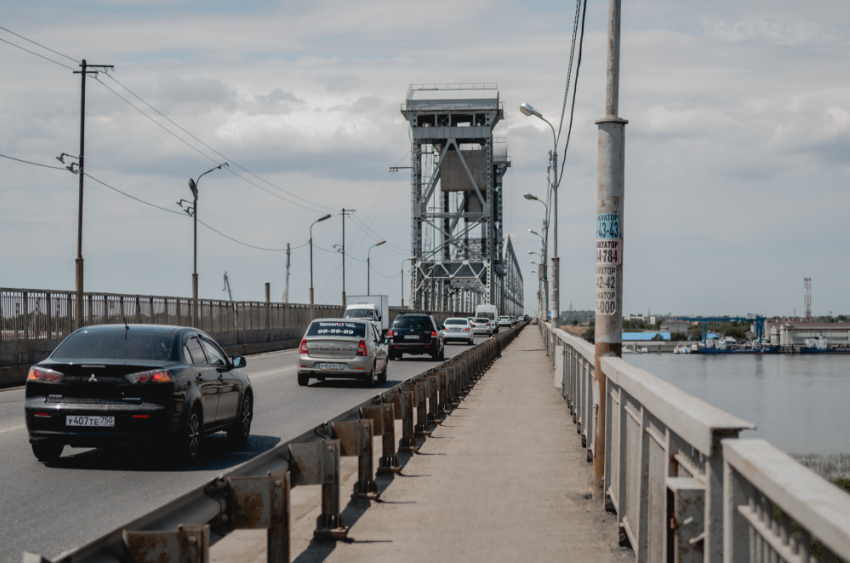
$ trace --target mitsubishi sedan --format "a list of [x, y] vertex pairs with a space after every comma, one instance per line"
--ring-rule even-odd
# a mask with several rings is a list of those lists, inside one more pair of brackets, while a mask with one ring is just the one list
[[83, 328], [69, 335], [48, 358], [31, 367], [27, 378], [25, 393], [25, 417], [32, 451], [38, 460], [48, 463], [57, 461], [65, 447], [96, 447], [133, 444], [168, 445], [183, 461], [194, 461], [202, 455], [204, 435], [225, 430], [232, 444], [243, 445], [248, 441], [253, 415], [253, 391], [247, 375], [237, 369], [247, 365], [243, 356], [228, 356], [208, 334], [194, 328], [154, 325], [103, 325]]
[[370, 386], [387, 381], [388, 355], [386, 344], [375, 324], [369, 320], [341, 319], [319, 319], [313, 321], [308, 328], [300, 345], [298, 359], [298, 385], [307, 386], [311, 378], [323, 381], [328, 378], [356, 379]]

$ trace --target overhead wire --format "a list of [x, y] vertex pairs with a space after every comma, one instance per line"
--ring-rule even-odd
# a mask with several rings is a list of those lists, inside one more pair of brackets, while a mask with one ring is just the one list
[[561, 172], [559, 178], [556, 178], [557, 185], [560, 185], [560, 181], [564, 174], [564, 170], [567, 153], [571, 136], [571, 132], [574, 118], [574, 112], [576, 99], [576, 95], [580, 69], [582, 59], [583, 41], [585, 28], [586, 10], [586, 6], [587, 0], [583, 0], [583, 6], [581, 24], [581, 30], [575, 80], [573, 87], [573, 93], [567, 137], [563, 152], [563, 156], [561, 166]]
[[0, 37], [0, 42], [2, 42], [17, 48], [50, 62], [63, 67], [72, 71], [76, 71], [77, 70], [65, 64], [30, 50], [26, 48], [1, 38]]
[[556, 137], [556, 146], [560, 139], [567, 104], [569, 97], [569, 91], [571, 80], [571, 74], [578, 27], [582, 0], [576, 0], [576, 9], [573, 28], [569, 61], [564, 95], [558, 130]]
[[[165, 212], [178, 215], [182, 217], [187, 215], [178, 211], [172, 210], [150, 202], [128, 193], [113, 186], [86, 172], [83, 172], [84, 176], [105, 187], [138, 202]], [[220, 231], [214, 227], [198, 219], [198, 223], [210, 230], [231, 241], [244, 246], [259, 250], [273, 252], [285, 252], [287, 248], [271, 248], [263, 247], [244, 242], [234, 238]], [[64, 171], [68, 171], [66, 168], [43, 164], [13, 157], [0, 153], [0, 157], [34, 166]], [[289, 249], [292, 250], [299, 249], [306, 246], [310, 243], [308, 242]]]
[[0, 29], [18, 37], [28, 42], [38, 46], [46, 50], [79, 64], [81, 61], [68, 56], [25, 37], [4, 27], [0, 26]]
[[329, 207], [309, 200], [282, 188], [257, 175], [240, 164], [212, 147], [196, 136], [178, 124], [153, 106], [111, 75], [107, 74], [110, 79], [114, 81], [137, 99], [170, 123], [199, 143], [219, 156], [225, 159], [233, 165], [266, 184], [280, 191], [305, 203], [327, 211], [336, 211]]

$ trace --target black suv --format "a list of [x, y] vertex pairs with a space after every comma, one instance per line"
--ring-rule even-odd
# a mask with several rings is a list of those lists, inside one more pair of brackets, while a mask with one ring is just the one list
[[429, 355], [436, 360], [444, 360], [444, 342], [443, 337], [433, 316], [425, 314], [399, 314], [387, 334], [389, 342], [389, 360], [401, 359], [403, 353], [415, 355]]

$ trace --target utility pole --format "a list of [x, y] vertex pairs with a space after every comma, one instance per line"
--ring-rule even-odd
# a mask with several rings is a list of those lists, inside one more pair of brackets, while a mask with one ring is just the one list
[[87, 74], [97, 74], [97, 70], [91, 71], [87, 68], [113, 69], [114, 65], [89, 65], [84, 58], [80, 64], [81, 70], [72, 72], [81, 74], [81, 99], [80, 132], [79, 173], [78, 232], [77, 242], [76, 277], [75, 329], [80, 329], [83, 325], [83, 319], [84, 309], [83, 305], [84, 291], [84, 263], [82, 252], [83, 210], [84, 178], [84, 152], [85, 130], [85, 90]]
[[290, 243], [287, 243], [287, 249], [286, 254], [287, 258], [286, 265], [286, 275], [285, 290], [283, 300], [284, 303], [289, 303], [289, 294], [290, 272]]
[[345, 261], [346, 257], [345, 250], [345, 218], [355, 212], [357, 210], [342, 208], [340, 215], [342, 216], [342, 245], [341, 249], [342, 257], [342, 306], [345, 307], [346, 303], [345, 276]]
[[594, 500], [604, 500], [604, 483], [607, 391], [606, 386], [606, 377], [601, 366], [601, 360], [605, 357], [622, 357], [622, 324], [624, 209], [624, 166], [625, 126], [628, 122], [618, 116], [620, 31], [621, 0], [609, 0], [607, 75], [605, 117], [598, 121], [598, 164], [596, 258], [596, 300], [594, 389], [598, 389], [599, 404], [596, 413], [596, 432], [593, 465], [592, 495]]

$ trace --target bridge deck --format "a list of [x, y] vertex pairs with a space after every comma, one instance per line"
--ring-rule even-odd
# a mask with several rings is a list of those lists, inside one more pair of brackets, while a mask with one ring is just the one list
[[[616, 519], [589, 501], [590, 467], [572, 421], [567, 419], [564, 403], [552, 384], [552, 375], [537, 327], [527, 327], [447, 420], [422, 446], [421, 455], [402, 457], [404, 476], [378, 477], [382, 500], [367, 507], [361, 503], [348, 505], [343, 514], [350, 529], [350, 543], [323, 544], [309, 543], [318, 510], [313, 510], [292, 524], [292, 560], [301, 563], [317, 561], [419, 562], [448, 561], [480, 562], [507, 561], [633, 561], [633, 551], [618, 547]], [[255, 550], [232, 544], [230, 554], [242, 561], [265, 561], [264, 532], [256, 537]], [[235, 560], [219, 551], [226, 546], [213, 546], [213, 560]], [[351, 490], [355, 475], [342, 485], [344, 494]], [[293, 490], [293, 511], [298, 513], [297, 505]]]

